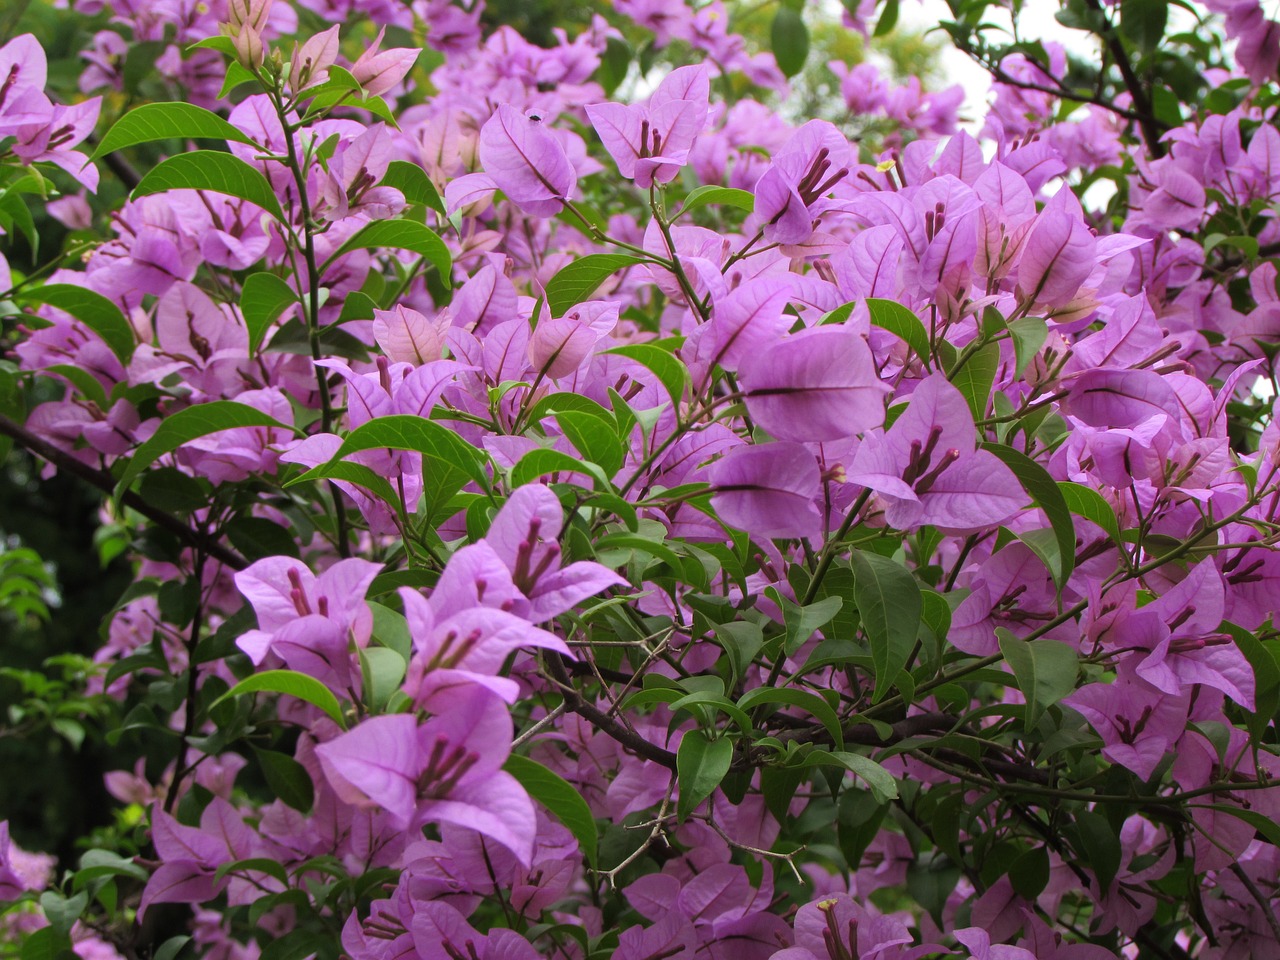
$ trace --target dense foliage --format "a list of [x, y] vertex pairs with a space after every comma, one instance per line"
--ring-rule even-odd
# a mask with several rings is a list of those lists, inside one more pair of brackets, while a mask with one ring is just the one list
[[[549, 29], [538, 5], [437, 0], [36, 0], [0, 15], [0, 452], [8, 454], [0, 577], [7, 798], [59, 794], [47, 742], [81, 758], [82, 799], [0, 813], [0, 952], [27, 960], [305, 960], [665, 960], [1043, 960], [1280, 958], [1280, 632], [1280, 428], [1270, 419], [1280, 332], [1280, 29], [1255, 1], [1069, 0], [1057, 19], [1097, 46], [1092, 61], [1030, 39], [989, 0], [953, 0], [946, 34], [994, 78], [986, 117], [961, 117], [965, 91], [885, 75], [873, 61], [812, 63], [809, 28], [828, 15], [867, 38], [893, 32], [899, 0], [849, 2], [831, 15], [790, 0], [753, 5], [655, 0], [551, 4], [568, 29]], [[84, 535], [70, 562], [44, 563], [35, 538], [57, 504]], [[790, 77], [809, 93], [838, 85], [844, 108], [791, 122]], [[78, 634], [50, 657], [33, 642], [48, 619]], [[96, 597], [133, 575], [95, 634]]]

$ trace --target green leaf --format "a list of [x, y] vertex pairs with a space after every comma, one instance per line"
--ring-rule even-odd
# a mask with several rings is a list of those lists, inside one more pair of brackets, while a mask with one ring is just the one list
[[286, 805], [305, 814], [310, 810], [314, 801], [314, 784], [304, 766], [286, 753], [254, 747], [254, 753], [258, 760], [268, 787]]
[[943, 911], [962, 874], [961, 868], [945, 855], [935, 851], [930, 855], [922, 856], [912, 861], [907, 868], [907, 891], [931, 916], [937, 924], [943, 925]]
[[687, 387], [689, 377], [687, 369], [683, 363], [670, 352], [652, 344], [642, 343], [616, 347], [603, 352], [622, 355], [639, 363], [654, 373], [672, 400], [673, 408], [678, 408]]
[[354, 453], [372, 449], [408, 450], [418, 452], [424, 455], [464, 469], [470, 478], [486, 488], [489, 483], [484, 467], [487, 456], [464, 440], [446, 426], [417, 416], [399, 414], [379, 417], [365, 423], [351, 432], [328, 463], [319, 465], [291, 481], [286, 486], [330, 476], [328, 469]]
[[620, 254], [592, 254], [578, 258], [558, 271], [546, 285], [547, 305], [553, 317], [560, 317], [571, 307], [588, 299], [600, 284], [610, 275], [622, 269], [646, 262], [643, 258]]
[[950, 381], [961, 393], [968, 403], [973, 416], [976, 420], [985, 418], [988, 403], [992, 393], [996, 374], [1000, 363], [1000, 343], [990, 342], [977, 349], [958, 370], [953, 369], [949, 376]]
[[59, 364], [44, 368], [45, 373], [58, 375], [69, 381], [85, 398], [97, 405], [100, 410], [107, 411], [111, 406], [104, 388], [99, 380], [86, 369], [68, 364]]
[[503, 768], [514, 777], [529, 794], [555, 816], [576, 838], [587, 862], [594, 867], [597, 861], [598, 849], [598, 831], [596, 822], [589, 807], [576, 788], [543, 765], [525, 757], [512, 754], [506, 761]]
[[707, 205], [731, 206], [749, 213], [754, 210], [754, 194], [742, 189], [712, 185], [704, 185], [693, 190], [686, 197], [677, 216], [682, 216]]
[[739, 620], [715, 625], [713, 629], [717, 640], [725, 650], [729, 658], [735, 683], [743, 678], [748, 668], [764, 644], [763, 632], [760, 626], [749, 621]]
[[356, 249], [370, 249], [391, 248], [407, 250], [421, 255], [438, 270], [442, 282], [447, 288], [451, 283], [452, 259], [448, 248], [436, 233], [423, 224], [408, 220], [373, 221], [361, 229], [340, 247], [329, 259], [326, 265], [344, 254]]
[[1168, 20], [1169, 4], [1168, 0], [1120, 0], [1120, 31], [1136, 44], [1144, 55], [1153, 53], [1163, 39]]
[[18, 954], [19, 960], [62, 960], [65, 954], [69, 958], [77, 956], [71, 951], [71, 942], [68, 936], [52, 926], [37, 929], [21, 938]]
[[868, 757], [847, 751], [837, 750], [829, 752], [816, 751], [808, 755], [805, 761], [806, 766], [839, 766], [853, 773], [864, 781], [878, 803], [886, 803], [898, 797], [898, 787], [895, 779], [883, 766]]
[[224, 701], [246, 693], [261, 692], [275, 692], [295, 697], [318, 707], [342, 728], [346, 728], [340, 705], [336, 697], [329, 688], [313, 677], [290, 670], [272, 670], [255, 674], [238, 683], [212, 704], [211, 708]]
[[834, 710], [828, 702], [817, 694], [791, 688], [760, 687], [746, 693], [738, 702], [738, 708], [746, 710], [761, 704], [775, 704], [793, 706], [812, 714], [826, 729], [837, 749], [843, 750], [844, 744], [840, 722]]
[[126, 366], [129, 362], [137, 343], [133, 329], [121, 310], [109, 299], [89, 289], [69, 284], [50, 284], [22, 291], [16, 298], [24, 302], [46, 304], [69, 313], [96, 333]]
[[884, 5], [874, 31], [873, 37], [881, 37], [893, 32], [899, 16], [899, 0], [888, 0]]
[[1036, 845], [1025, 851], [1014, 861], [1009, 870], [1009, 878], [1015, 893], [1029, 901], [1034, 901], [1047, 886], [1050, 878], [1050, 864], [1047, 847]]
[[592, 477], [597, 489], [607, 491], [612, 489], [609, 478], [597, 464], [578, 459], [562, 451], [546, 448], [540, 448], [531, 451], [523, 456], [512, 469], [510, 475], [512, 487], [522, 486], [550, 473], [582, 473]]
[[851, 557], [855, 583], [854, 597], [863, 628], [869, 640], [876, 676], [872, 702], [877, 702], [895, 686], [899, 672], [904, 668], [914, 648], [923, 607], [919, 586], [912, 574], [900, 564], [889, 558], [865, 551], [854, 551]]
[[1099, 889], [1105, 891], [1109, 889], [1120, 868], [1122, 856], [1122, 844], [1106, 818], [1100, 814], [1089, 811], [1076, 812], [1074, 823], [1065, 828], [1064, 832], [1070, 840], [1074, 848], [1097, 878]]
[[793, 77], [802, 71], [808, 56], [810, 44], [809, 32], [800, 13], [783, 4], [778, 9], [772, 22], [771, 33], [771, 48], [778, 66], [786, 77]]
[[840, 612], [844, 604], [844, 598], [837, 595], [830, 596], [806, 606], [800, 606], [786, 597], [774, 587], [768, 587], [765, 592], [783, 611], [785, 631], [784, 650], [789, 654], [793, 654], [819, 630], [834, 619]]
[[250, 562], [270, 556], [299, 556], [299, 548], [296, 540], [286, 527], [267, 517], [239, 516], [226, 527], [226, 534], [234, 547]]
[[578, 411], [556, 411], [555, 417], [564, 434], [578, 451], [589, 461], [599, 465], [608, 476], [614, 476], [622, 466], [626, 453], [626, 449], [617, 434], [616, 423], [610, 418], [606, 420], [589, 413]]
[[1036, 506], [1043, 510], [1050, 522], [1057, 550], [1052, 562], [1046, 564], [1060, 592], [1074, 570], [1076, 542], [1074, 525], [1069, 508], [1060, 486], [1041, 465], [1014, 448], [999, 443], [983, 442], [981, 448], [995, 455], [1012, 471]]
[[285, 280], [269, 272], [257, 272], [245, 278], [240, 299], [240, 308], [249, 336], [249, 349], [251, 357], [256, 355], [268, 328], [291, 306], [298, 302], [296, 293]]
[[145, 174], [130, 196], [135, 198], [180, 189], [204, 190], [239, 198], [257, 205], [283, 223], [286, 219], [271, 184], [259, 170], [229, 153], [205, 150], [176, 155], [161, 162]]
[[40, 905], [51, 926], [60, 934], [67, 935], [88, 904], [88, 891], [83, 891], [68, 898], [54, 890], [48, 890], [40, 895]]
[[1077, 654], [1069, 645], [1055, 640], [1041, 639], [1028, 642], [1015, 636], [1004, 628], [996, 628], [1001, 655], [1013, 671], [1018, 687], [1026, 702], [1024, 728], [1029, 730], [1033, 729], [1046, 709], [1056, 703], [1075, 689], [1078, 669]]
[[395, 650], [384, 646], [374, 646], [359, 650], [366, 702], [372, 712], [380, 712], [385, 709], [393, 694], [397, 692], [406, 674], [408, 660]]
[[678, 820], [684, 821], [716, 788], [730, 769], [733, 753], [732, 742], [725, 738], [711, 740], [700, 730], [692, 730], [684, 733], [677, 751], [677, 773], [679, 788], [677, 811]]
[[1119, 546], [1124, 546], [1116, 513], [1110, 504], [1096, 490], [1070, 481], [1058, 481], [1057, 485], [1069, 510], [1074, 514], [1090, 521], [1099, 527]]
[[435, 211], [442, 217], [446, 216], [445, 206], [435, 186], [423, 168], [416, 164], [396, 159], [390, 163], [381, 184], [397, 189], [404, 195], [407, 202], [425, 206]]
[[868, 298], [866, 302], [870, 313], [871, 323], [893, 334], [903, 340], [927, 366], [930, 360], [931, 353], [929, 335], [920, 319], [910, 310], [901, 304], [891, 300], [876, 298]]
[[115, 495], [118, 499], [145, 469], [158, 459], [190, 441], [211, 434], [240, 427], [272, 427], [294, 432], [294, 430], [255, 408], [234, 401], [220, 400], [189, 407], [163, 419], [155, 433], [137, 449], [128, 463], [115, 490]]
[[118, 120], [102, 139], [89, 160], [94, 160], [106, 154], [142, 143], [171, 139], [208, 139], [252, 144], [252, 139], [230, 123], [210, 111], [190, 103], [176, 101], [144, 104], [130, 111]]
[[1019, 378], [1045, 343], [1048, 333], [1046, 320], [1038, 317], [1024, 317], [1008, 324], [1008, 330], [1013, 341], [1015, 352], [1016, 374]]

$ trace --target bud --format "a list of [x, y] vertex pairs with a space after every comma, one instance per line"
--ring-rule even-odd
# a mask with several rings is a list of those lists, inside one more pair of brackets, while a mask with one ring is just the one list
[[392, 89], [405, 77], [416, 61], [420, 51], [408, 48], [399, 48], [378, 52], [386, 28], [382, 28], [372, 45], [354, 64], [351, 71], [367, 96], [378, 96]]
[[295, 44], [291, 65], [289, 80], [289, 88], [295, 95], [305, 89], [325, 82], [328, 77], [328, 68], [334, 64], [339, 50], [339, 27], [335, 26], [309, 39], [299, 47]]
[[[249, 25], [257, 34], [261, 34], [266, 25], [270, 10], [274, 0], [229, 0], [228, 22], [232, 28], [233, 35], [238, 37], [243, 27]], [[257, 43], [261, 45], [260, 36]]]
[[265, 48], [259, 32], [246, 23], [240, 27], [233, 40], [239, 63], [247, 69], [256, 70], [263, 65], [265, 58]]

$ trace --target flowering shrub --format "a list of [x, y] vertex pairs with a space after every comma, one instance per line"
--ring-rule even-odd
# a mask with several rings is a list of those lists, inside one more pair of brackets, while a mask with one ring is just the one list
[[[0, 431], [12, 447], [102, 492], [102, 538], [136, 573], [87, 658], [3, 675], [24, 694], [13, 722], [107, 743], [126, 759], [105, 781], [118, 806], [62, 860], [23, 851], [0, 823], [0, 938], [21, 959], [88, 958], [724, 960], [1057, 960], [1280, 957], [1280, 633], [1280, 435], [1270, 416], [1280, 324], [1279, 29], [1253, 0], [1215, 4], [1233, 48], [1206, 31], [1174, 32], [1163, 0], [1070, 0], [1058, 18], [1098, 39], [1099, 61], [1073, 64], [1056, 43], [1002, 43], [981, 0], [953, 4], [952, 40], [993, 74], [989, 113], [958, 129], [962, 93], [884, 77], [869, 63], [832, 67], [852, 116], [894, 121], [888, 136], [856, 142], [826, 119], [788, 123], [774, 109], [807, 61], [808, 29], [800, 4], [773, 4], [772, 51], [756, 50], [720, 1], [618, 0], [548, 49], [449, 0], [228, 0], [200, 5], [76, 0], [38, 21], [91, 24], [70, 89], [30, 32], [0, 46], [0, 300], [5, 308]], [[35, 616], [50, 573], [28, 549], [0, 568]], [[847, 4], [849, 29], [890, 31], [899, 2]]]

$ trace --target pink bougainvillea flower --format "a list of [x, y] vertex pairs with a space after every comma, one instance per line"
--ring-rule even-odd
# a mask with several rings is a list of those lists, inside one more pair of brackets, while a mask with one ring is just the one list
[[814, 456], [801, 444], [785, 442], [736, 447], [711, 466], [709, 477], [714, 491], [712, 503], [725, 523], [761, 537], [816, 537], [821, 534], [822, 518], [815, 501], [820, 491], [820, 473]]
[[1004, 523], [1029, 503], [1016, 477], [994, 454], [976, 449], [976, 430], [966, 399], [940, 372], [920, 381], [906, 410], [885, 435], [869, 434], [860, 446], [847, 470], [849, 480], [875, 490], [884, 504], [886, 523], [904, 531], [926, 523], [953, 533], [967, 533]]
[[672, 181], [688, 159], [697, 137], [705, 127], [708, 113], [709, 75], [705, 65], [679, 67], [666, 76], [645, 105], [627, 105], [612, 103], [588, 105], [586, 111], [601, 141], [616, 163], [620, 174], [645, 190], [655, 183], [663, 184]]
[[537, 822], [531, 800], [515, 778], [501, 769], [510, 751], [513, 724], [505, 702], [481, 685], [471, 684], [440, 692], [432, 702], [437, 714], [423, 723], [409, 713], [371, 717], [334, 739], [315, 748], [326, 777], [342, 801], [364, 809], [382, 809], [400, 828], [415, 829], [428, 822], [449, 822], [475, 830], [506, 846], [527, 866], [531, 861]]

